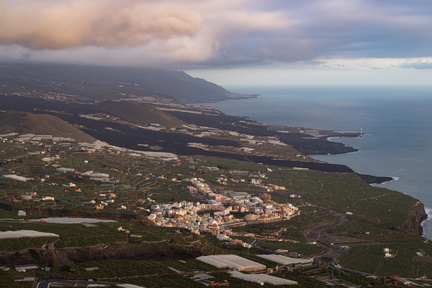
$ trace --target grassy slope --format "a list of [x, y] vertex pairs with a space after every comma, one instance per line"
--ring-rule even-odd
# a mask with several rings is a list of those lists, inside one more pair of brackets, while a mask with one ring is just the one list
[[[393, 249], [399, 248], [398, 255], [408, 255], [387, 261], [381, 269], [382, 247], [378, 249], [367, 249], [368, 246], [353, 246], [348, 255], [341, 259], [341, 263], [345, 266], [362, 270], [368, 265], [361, 262], [369, 263], [368, 271], [384, 273], [392, 272], [402, 276], [414, 274], [425, 269], [421, 267], [406, 274], [397, 269], [397, 262], [401, 260], [428, 268], [429, 264], [413, 263], [413, 252], [423, 249], [427, 255], [432, 255], [429, 246], [423, 243], [421, 238], [410, 235], [400, 229], [407, 217], [410, 209], [418, 200], [401, 193], [367, 185], [356, 175], [351, 173], [328, 173], [312, 171], [299, 171], [278, 167], [271, 167], [274, 171], [267, 173], [264, 183], [271, 183], [285, 186], [287, 191], [272, 192], [273, 199], [298, 205], [304, 200], [319, 206], [301, 207], [301, 215], [291, 220], [269, 224], [253, 225], [246, 229], [260, 233], [287, 227], [288, 231], [284, 233], [283, 238], [304, 241], [303, 232], [320, 222], [331, 222], [334, 218], [328, 209], [354, 213], [346, 224], [327, 231], [325, 236], [336, 237], [340, 235], [358, 238], [379, 244], [384, 241], [405, 241], [399, 245], [389, 247]], [[85, 171], [91, 169], [108, 172], [131, 183], [139, 183], [141, 178], [134, 173], [139, 172], [145, 174], [151, 171], [155, 175], [164, 175], [168, 178], [177, 177], [179, 173], [184, 177], [201, 176], [211, 183], [221, 174], [229, 175], [228, 171], [213, 172], [199, 167], [213, 166], [218, 160], [221, 167], [226, 167], [230, 170], [245, 169], [256, 172], [266, 170], [262, 165], [232, 160], [212, 158], [208, 163], [203, 157], [195, 159], [198, 167], [194, 169], [188, 168], [188, 164], [176, 167], [168, 166], [162, 163], [146, 163], [141, 159], [101, 153], [93, 156], [74, 154], [59, 160], [63, 165]], [[58, 227], [41, 223], [34, 223], [32, 228], [36, 230], [59, 233], [64, 237], [60, 244], [64, 247], [68, 246], [93, 245], [106, 242], [113, 235], [120, 237], [117, 241], [124, 241], [124, 236], [115, 231], [116, 225], [97, 225], [103, 227], [92, 229], [78, 225], [76, 229], [83, 235], [87, 234], [88, 241], [84, 244], [67, 231], [72, 227]], [[181, 185], [164, 180], [151, 179], [150, 194], [160, 195], [165, 194], [170, 195], [170, 191], [179, 191]], [[155, 234], [144, 231], [133, 231], [145, 235], [142, 240], [152, 241], [173, 237], [162, 232], [159, 239]], [[259, 188], [252, 188], [244, 183], [229, 183], [234, 188], [253, 193], [247, 189], [253, 189], [259, 193], [263, 191]], [[24, 191], [26, 183], [7, 184], [10, 193], [13, 193], [12, 188]], [[36, 167], [36, 158], [24, 159], [22, 165]], [[129, 197], [137, 197], [133, 192], [119, 194], [119, 203]], [[95, 195], [91, 186], [86, 186], [79, 195]], [[294, 192], [300, 194], [302, 199], [290, 199], [289, 195]], [[116, 175], [109, 167], [120, 169]], [[132, 175], [126, 175], [120, 171], [128, 171], [128, 167]], [[371, 262], [367, 257], [359, 258], [359, 254], [369, 255]], [[41, 243], [33, 243], [32, 247], [38, 247]], [[248, 176], [231, 176], [240, 179]], [[19, 169], [18, 163], [13, 165], [15, 169]], [[27, 245], [24, 240], [18, 246]], [[84, 163], [84, 159], [90, 160], [88, 164]], [[143, 184], [142, 188], [147, 190], [147, 186]], [[12, 246], [6, 250], [15, 250]], [[243, 231], [246, 227], [239, 227]], [[99, 232], [94, 236], [92, 232]], [[65, 177], [64, 174], [56, 177]], [[8, 229], [5, 225], [2, 229]], [[383, 245], [391, 245], [387, 242]], [[20, 225], [21, 230], [25, 227]]]
[[121, 118], [127, 121], [139, 124], [148, 124], [157, 123], [163, 126], [170, 127], [178, 127], [187, 123], [158, 109], [150, 105], [123, 101], [118, 102], [114, 101], [106, 101], [99, 104], [98, 107], [101, 111], [104, 111]]
[[8, 111], [0, 114], [0, 131], [3, 133], [9, 133], [13, 132], [22, 133], [29, 133], [47, 135], [51, 135], [61, 137], [67, 137], [75, 139], [78, 141], [92, 142], [96, 141], [96, 139], [64, 121], [54, 116], [46, 114], [36, 114], [24, 112], [12, 111]]
[[288, 190], [301, 192], [302, 199], [320, 206], [330, 208], [342, 212], [351, 212], [356, 216], [368, 221], [387, 227], [400, 226], [406, 221], [409, 211], [418, 202], [414, 198], [395, 191], [370, 186], [362, 181], [355, 173], [329, 173], [314, 171], [297, 171], [285, 169], [268, 174], [270, 183], [280, 185], [284, 185]]

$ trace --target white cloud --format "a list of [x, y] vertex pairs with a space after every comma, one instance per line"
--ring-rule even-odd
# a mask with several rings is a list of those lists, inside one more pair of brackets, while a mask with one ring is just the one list
[[[4, 11], [0, 20], [0, 53], [4, 60], [10, 47], [20, 46], [19, 52], [7, 57], [11, 59], [19, 59], [25, 56], [35, 60], [46, 60], [49, 53], [54, 60], [75, 58], [79, 62], [83, 52], [91, 53], [95, 51], [105, 54], [105, 59], [102, 63], [115, 63], [120, 52], [130, 56], [119, 56], [129, 65], [135, 65], [165, 63], [192, 63], [203, 62], [216, 57], [226, 34], [248, 33], [252, 31], [272, 30], [283, 27], [286, 21], [276, 12], [251, 11], [240, 8], [245, 6], [245, 1], [232, 2], [211, 0], [198, 2], [189, 0], [146, 1], [130, 0], [96, 0], [92, 1], [82, 0], [67, 1], [63, 0], [3, 0], [0, 4], [0, 11]], [[99, 59], [97, 54], [83, 59]]]
[[392, 69], [396, 67], [414, 68], [427, 67], [423, 62], [411, 63], [412, 59], [425, 59], [432, 55], [430, 48], [432, 44], [432, 2], [414, 0], [408, 3], [404, 1], [338, 0], [283, 1], [275, 0], [202, 0], [120, 0], [0, 0], [0, 60], [24, 60], [115, 65], [162, 65], [175, 68], [198, 66], [210, 68], [260, 65], [277, 62], [294, 63], [320, 60], [322, 67], [353, 69]]
[[[375, 69], [389, 69], [414, 68], [421, 67], [432, 66], [432, 57], [417, 57], [415, 58], [368, 58], [346, 59], [316, 59], [320, 64], [320, 66], [328, 68], [339, 69], [364, 70]], [[423, 67], [418, 69], [424, 69]]]

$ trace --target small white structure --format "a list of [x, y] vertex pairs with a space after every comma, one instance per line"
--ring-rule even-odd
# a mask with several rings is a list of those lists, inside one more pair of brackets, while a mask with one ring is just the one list
[[0, 239], [13, 238], [33, 237], [59, 237], [59, 235], [52, 233], [41, 232], [32, 230], [18, 230], [16, 231], [8, 231], [0, 232]]
[[[35, 277], [21, 277], [19, 278], [15, 278], [14, 281], [17, 282], [31, 282], [35, 281]], [[21, 271], [24, 272], [26, 271]], [[21, 272], [20, 270], [19, 272]]]
[[53, 138], [53, 136], [51, 135], [36, 135], [31, 139], [34, 141], [50, 140], [54, 139]]
[[28, 220], [31, 222], [43, 222], [47, 223], [68, 224], [73, 224], [92, 223], [113, 223], [118, 221], [113, 220], [109, 220], [92, 218], [88, 218], [68, 217], [47, 217], [49, 218], [44, 218]]
[[178, 160], [178, 156], [176, 154], [167, 152], [163, 152], [145, 151], [134, 151], [140, 154], [144, 155], [148, 157], [157, 158], [165, 161], [169, 161]]
[[387, 258], [393, 258], [397, 255], [394, 254], [389, 253], [391, 252], [391, 249], [387, 248], [385, 248], [383, 249], [384, 253], [384, 257]]
[[109, 174], [105, 173], [98, 172], [94, 172], [89, 176], [92, 178], [109, 178]]
[[298, 285], [298, 282], [286, 279], [273, 276], [265, 274], [244, 274], [240, 272], [236, 271], [229, 271], [228, 273], [233, 277], [247, 281], [252, 282], [259, 283], [257, 284], [263, 285], [264, 283], [268, 283], [272, 285]]
[[266, 259], [282, 265], [291, 267], [302, 266], [310, 265], [313, 263], [313, 259], [294, 258], [281, 255], [273, 254], [264, 254], [262, 255], [257, 255], [258, 257]]
[[230, 239], [231, 238], [225, 235], [221, 234], [219, 235], [217, 235], [216, 238], [221, 241], [229, 241]]
[[144, 286], [140, 286], [132, 284], [116, 284], [116, 287], [127, 288], [145, 288]]
[[22, 134], [20, 135], [16, 138], [13, 140], [20, 141], [28, 141], [32, 139], [35, 135], [36, 134], [29, 133], [27, 134]]
[[12, 174], [9, 174], [1, 176], [4, 178], [11, 179], [19, 181], [26, 182], [32, 180], [34, 180], [34, 178], [27, 178], [25, 177]]
[[28, 265], [18, 265], [14, 267], [16, 271], [24, 273], [25, 272], [33, 270], [38, 270], [39, 268], [39, 266], [37, 265], [30, 264]]
[[59, 172], [64, 173], [71, 173], [75, 171], [75, 169], [73, 168], [60, 167], [60, 168], [55, 169]]
[[258, 271], [265, 270], [266, 266], [264, 265], [233, 254], [227, 255], [218, 255], [202, 256], [195, 258], [198, 260], [206, 263], [221, 269], [234, 269], [240, 271]]
[[100, 270], [99, 267], [87, 267], [89, 268], [85, 268], [85, 270], [91, 272]]

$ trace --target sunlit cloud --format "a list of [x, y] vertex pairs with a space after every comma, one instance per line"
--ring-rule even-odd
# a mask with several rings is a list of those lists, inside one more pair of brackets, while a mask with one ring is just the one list
[[127, 46], [138, 46], [152, 41], [182, 36], [192, 37], [198, 33], [201, 25], [201, 15], [180, 5], [165, 5], [150, 1], [143, 5], [136, 1], [103, 1], [99, 0], [93, 1], [76, 0], [72, 1], [57, 0], [55, 1], [21, 1], [21, 5], [12, 5], [11, 1], [5, 1], [2, 5], [3, 14], [0, 20], [0, 42], [4, 44], [18, 44], [31, 49], [38, 50], [47, 49], [54, 50], [82, 46], [120, 47]]
[[[164, 63], [197, 63], [210, 60], [221, 54], [224, 38], [235, 37], [234, 35], [246, 34], [255, 31], [265, 31], [284, 28], [287, 22], [280, 13], [275, 12], [238, 10], [244, 4], [242, 0], [234, 4], [222, 1], [204, 1], [199, 3], [183, 0], [170, 1], [104, 0], [89, 1], [85, 0], [68, 1], [64, 0], [23, 0], [19, 1], [3, 0], [0, 4], [0, 40], [2, 55], [12, 46], [20, 46], [21, 56], [17, 53], [11, 54], [10, 59], [29, 57], [35, 60], [46, 59], [47, 51], [52, 53], [54, 59], [66, 53], [76, 58], [83, 54], [79, 50], [104, 52], [105, 56], [118, 55], [117, 51], [129, 54], [133, 52], [138, 61], [133, 60], [131, 56], [125, 64], [152, 64], [158, 60]], [[108, 62], [115, 62], [112, 57], [108, 57]]]
[[428, 57], [432, 57], [432, 2], [418, 0], [410, 1], [334, 0], [286, 1], [232, 0], [166, 0], [162, 1], [152, 0], [0, 0], [0, 60], [40, 61], [108, 65], [159, 66], [183, 69], [192, 67], [205, 69], [243, 67], [281, 63], [296, 65], [303, 64], [320, 68], [365, 69], [428, 68]]

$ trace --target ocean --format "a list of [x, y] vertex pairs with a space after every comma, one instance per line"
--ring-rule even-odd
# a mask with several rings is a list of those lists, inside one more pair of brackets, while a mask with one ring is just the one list
[[291, 86], [287, 87], [227, 87], [230, 91], [242, 93], [258, 93], [260, 97], [240, 100], [230, 100], [217, 103], [204, 104], [231, 115], [247, 116], [254, 120], [266, 123], [292, 126], [345, 131], [362, 131], [365, 136], [356, 138], [339, 138], [330, 140], [341, 142], [360, 150], [357, 152], [339, 155], [318, 155], [313, 157], [330, 163], [345, 164], [359, 173], [381, 176], [392, 176], [394, 180], [377, 186], [394, 190], [413, 196], [424, 203], [430, 218], [424, 222], [424, 237], [432, 239], [432, 177], [431, 173], [432, 157], [432, 87], [392, 87], [322, 86]]

